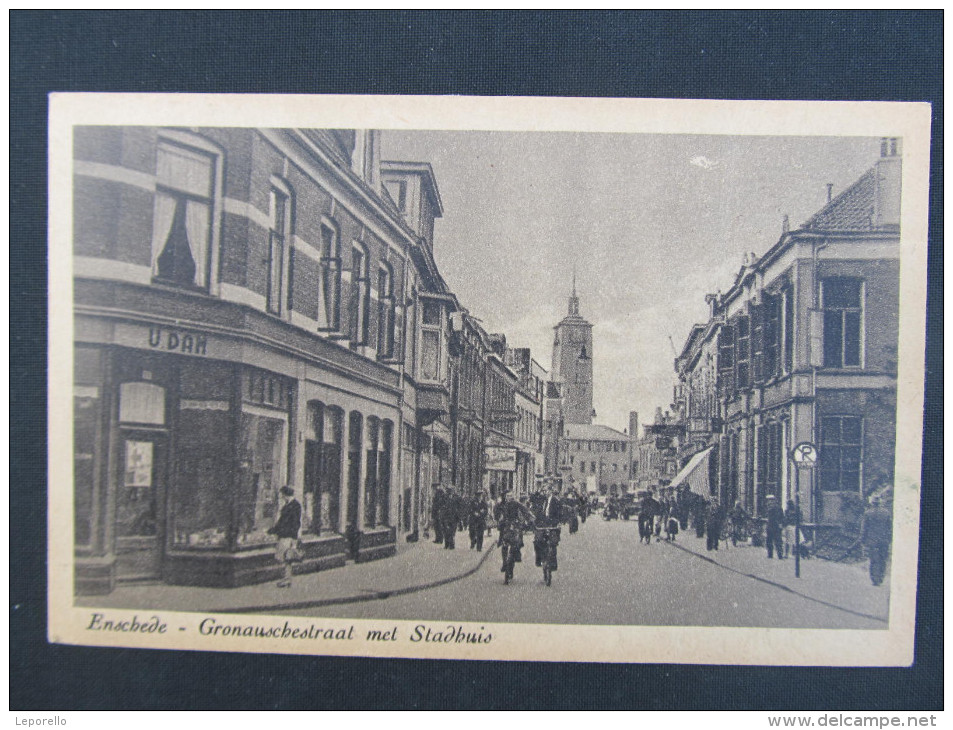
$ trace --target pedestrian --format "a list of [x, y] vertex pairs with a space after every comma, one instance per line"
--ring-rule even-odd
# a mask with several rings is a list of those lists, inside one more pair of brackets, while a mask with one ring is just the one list
[[563, 509], [569, 528], [569, 534], [573, 534], [577, 532], [579, 527], [579, 521], [577, 509], [578, 502], [578, 498], [572, 488], [563, 501]]
[[705, 527], [707, 519], [708, 507], [708, 501], [699, 495], [694, 495], [692, 511], [692, 516], [697, 538], [702, 539], [705, 535]]
[[707, 516], [706, 531], [707, 536], [706, 547], [708, 551], [719, 549], [719, 543], [726, 516], [726, 511], [723, 505], [719, 504], [718, 500], [713, 499]]
[[438, 482], [433, 485], [433, 493], [431, 503], [431, 523], [434, 529], [435, 537], [434, 544], [443, 544], [444, 540], [442, 519], [442, 515], [444, 507], [445, 494]]
[[736, 547], [739, 542], [745, 542], [747, 538], [748, 521], [749, 516], [740, 501], [736, 501], [732, 510], [729, 516], [729, 520], [731, 528], [731, 535], [732, 545]]
[[658, 502], [654, 499], [652, 490], [647, 490], [642, 499], [640, 504], [638, 520], [639, 527], [640, 543], [651, 544], [651, 540], [654, 527], [655, 518], [660, 506]]
[[861, 525], [859, 542], [863, 544], [869, 558], [869, 572], [871, 581], [874, 586], [880, 586], [885, 577], [892, 537], [892, 520], [890, 512], [884, 507], [880, 496], [875, 496], [870, 498], [870, 507], [865, 511]]
[[669, 541], [675, 541], [675, 538], [679, 531], [679, 521], [676, 515], [676, 509], [674, 504], [670, 503], [668, 515], [666, 519], [666, 539]]
[[289, 486], [284, 486], [279, 490], [282, 504], [278, 519], [268, 533], [277, 536], [277, 541], [275, 551], [276, 560], [283, 566], [284, 571], [283, 578], [277, 582], [277, 587], [282, 588], [291, 586], [292, 580], [292, 563], [301, 559], [297, 544], [301, 521], [301, 506], [294, 496], [294, 489]]
[[447, 487], [444, 493], [440, 510], [438, 516], [438, 524], [441, 525], [444, 548], [452, 550], [455, 549], [455, 538], [460, 519], [460, 515], [459, 498], [451, 487]]
[[489, 509], [484, 492], [478, 491], [474, 495], [469, 504], [468, 524], [470, 541], [470, 549], [476, 549], [482, 552], [484, 535], [486, 531]]
[[782, 531], [785, 520], [783, 511], [778, 503], [777, 498], [773, 495], [766, 496], [766, 532], [767, 554], [768, 559], [771, 559], [776, 551], [777, 559], [784, 559], [782, 540]]
[[797, 538], [796, 533], [798, 526], [802, 521], [802, 515], [799, 508], [796, 507], [794, 500], [789, 499], [784, 510], [784, 525], [783, 529], [784, 541], [784, 556], [792, 555], [796, 549]]

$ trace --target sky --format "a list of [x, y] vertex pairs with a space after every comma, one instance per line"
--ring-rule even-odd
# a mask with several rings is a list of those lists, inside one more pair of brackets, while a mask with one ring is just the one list
[[694, 323], [707, 321], [706, 293], [729, 289], [747, 251], [761, 255], [780, 238], [785, 213], [795, 229], [826, 203], [828, 182], [837, 196], [878, 160], [879, 139], [851, 137], [764, 137], [538, 132], [383, 131], [383, 158], [431, 163], [445, 210], [435, 227], [434, 254], [440, 271], [460, 301], [491, 332], [503, 332], [510, 347], [531, 347], [535, 360], [550, 369], [554, 326], [566, 315], [574, 267], [581, 314], [593, 325], [595, 422], [621, 430], [627, 428], [629, 410], [639, 411], [641, 423], [653, 422], [656, 407], [670, 408], [675, 377], [673, 362]]

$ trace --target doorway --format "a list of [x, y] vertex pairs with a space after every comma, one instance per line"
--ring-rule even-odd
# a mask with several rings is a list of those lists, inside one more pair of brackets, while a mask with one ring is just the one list
[[159, 578], [161, 572], [162, 542], [164, 519], [164, 504], [167, 481], [167, 435], [163, 432], [123, 428], [120, 432], [119, 471], [117, 482], [115, 525], [116, 535], [116, 574], [118, 580], [149, 580]]

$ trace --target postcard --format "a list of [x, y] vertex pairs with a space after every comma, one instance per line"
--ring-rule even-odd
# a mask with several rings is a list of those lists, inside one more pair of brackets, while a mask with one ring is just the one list
[[453, 659], [902, 667], [913, 662], [923, 410], [930, 106], [916, 103], [624, 99], [138, 94], [52, 94], [49, 125], [49, 640], [56, 643], [162, 649]]

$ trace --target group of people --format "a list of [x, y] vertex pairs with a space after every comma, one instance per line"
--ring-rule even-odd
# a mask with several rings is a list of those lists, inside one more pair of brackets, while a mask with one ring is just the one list
[[484, 491], [478, 491], [469, 498], [457, 493], [450, 487], [444, 487], [437, 485], [434, 489], [431, 505], [431, 523], [434, 533], [434, 542], [443, 545], [445, 549], [455, 549], [456, 532], [468, 530], [471, 548], [482, 552], [484, 537], [487, 533], [490, 513], [490, 504]]
[[[491, 516], [499, 528], [501, 542], [506, 531], [519, 535], [517, 550], [522, 547], [522, 531], [532, 527], [553, 528], [565, 523], [573, 535], [592, 511], [588, 497], [572, 489], [561, 495], [554, 489], [539, 491], [518, 502], [505, 491], [492, 507], [484, 491], [478, 491], [468, 499], [448, 487], [435, 486], [431, 507], [431, 522], [437, 543], [454, 550], [457, 531], [469, 530], [470, 548], [482, 552], [484, 539], [491, 529]], [[692, 522], [698, 538], [706, 537], [706, 550], [718, 550], [720, 539], [730, 539], [734, 545], [747, 541], [753, 521], [739, 501], [729, 510], [714, 497], [709, 499], [680, 488], [674, 496], [656, 499], [652, 490], [647, 491], [640, 501], [638, 519], [640, 543], [651, 544], [653, 536], [658, 542], [664, 529], [666, 540], [672, 540]], [[884, 578], [892, 535], [892, 517], [876, 495], [862, 520], [858, 544], [863, 544], [870, 560], [870, 576], [873, 585], [880, 585]], [[280, 488], [281, 509], [277, 520], [269, 532], [276, 537], [276, 558], [284, 567], [284, 575], [278, 583], [279, 587], [291, 586], [292, 564], [301, 558], [297, 542], [301, 524], [301, 507], [291, 486]], [[786, 559], [796, 550], [798, 526], [803, 518], [792, 499], [783, 510], [774, 494], [765, 499], [765, 541], [768, 559]], [[537, 566], [541, 563], [544, 545], [539, 530], [534, 542]], [[551, 553], [555, 564], [555, 546]]]

